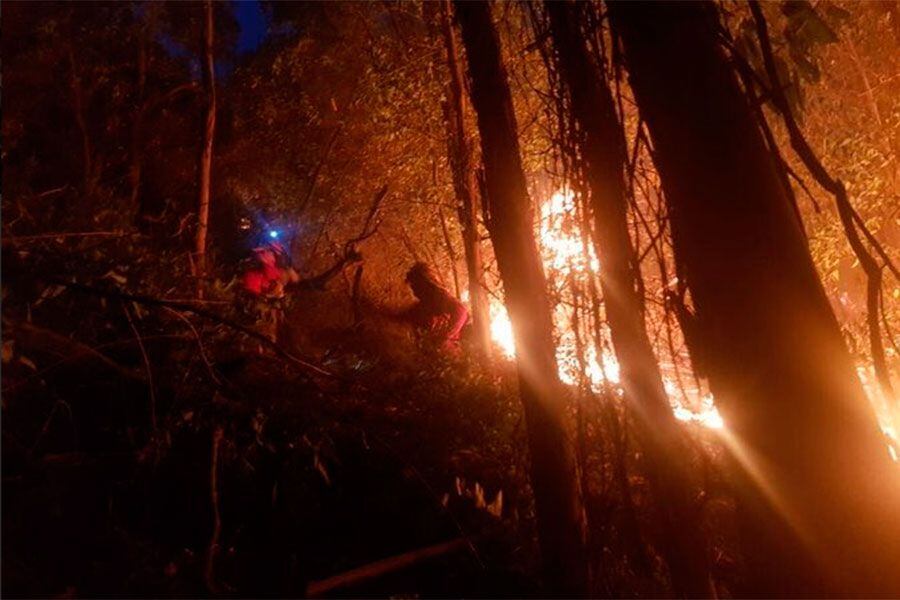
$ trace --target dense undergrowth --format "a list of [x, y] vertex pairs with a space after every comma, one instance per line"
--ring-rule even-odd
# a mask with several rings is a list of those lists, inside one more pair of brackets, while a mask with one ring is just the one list
[[[347, 296], [336, 290], [293, 294], [278, 339], [288, 358], [233, 326], [260, 327], [237, 308], [234, 290], [222, 283], [211, 284], [200, 307], [223, 321], [181, 309], [120, 299], [125, 290], [158, 299], [184, 298], [190, 281], [177, 271], [155, 278], [110, 264], [85, 265], [79, 241], [50, 240], [28, 250], [4, 247], [3, 376], [3, 427], [4, 593], [13, 596], [301, 596], [312, 588], [326, 594], [378, 596], [541, 596], [524, 430], [512, 364], [441, 353], [417, 342], [409, 332], [367, 314], [355, 323]], [[588, 513], [597, 593], [620, 596], [655, 596], [666, 592], [666, 575], [654, 550], [653, 506], [641, 474], [641, 456], [630, 441], [620, 400], [614, 390], [604, 398], [571, 398]], [[698, 506], [713, 519], [728, 519], [729, 510], [709, 444], [697, 442]], [[326, 579], [365, 565], [457, 540], [461, 542], [431, 558], [421, 555], [408, 566], [395, 565], [379, 575], [316, 589]], [[729, 539], [718, 539], [714, 559], [724, 581], [733, 576]], [[74, 279], [96, 291], [67, 286]], [[329, 374], [303, 367], [301, 360]]]

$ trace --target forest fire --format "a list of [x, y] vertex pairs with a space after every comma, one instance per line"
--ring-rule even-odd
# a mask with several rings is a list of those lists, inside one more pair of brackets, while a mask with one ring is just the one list
[[285, 0], [207, 0], [61, 3], [0, 1], [3, 25], [2, 354], [0, 380], [2, 597], [264, 598], [712, 598], [900, 597], [900, 14], [900, 0], [578, 1], [407, 0], [400, 2]]
[[[539, 242], [544, 268], [551, 280], [583, 277], [596, 277], [601, 268], [592, 245], [587, 242], [577, 221], [574, 192], [566, 188], [561, 188], [550, 196], [540, 207]], [[608, 385], [620, 387], [619, 365], [611, 350], [605, 349], [598, 361], [596, 347], [591, 333], [583, 332], [588, 341], [581, 361], [577, 358], [576, 336], [563, 302], [558, 302], [553, 314], [557, 335], [557, 363], [560, 380], [567, 385], [577, 385], [580, 379], [585, 378], [594, 392], [598, 392]], [[687, 396], [693, 409], [678, 399], [679, 390], [674, 381], [664, 375], [664, 383], [676, 420], [698, 424], [711, 429], [722, 429], [725, 424], [715, 405], [711, 394], [703, 394], [698, 390], [685, 390], [682, 395]], [[490, 308], [492, 339], [507, 359], [515, 358], [515, 346], [511, 322], [504, 306], [498, 299], [492, 298]], [[584, 367], [584, 373], [580, 373], [580, 361]]]

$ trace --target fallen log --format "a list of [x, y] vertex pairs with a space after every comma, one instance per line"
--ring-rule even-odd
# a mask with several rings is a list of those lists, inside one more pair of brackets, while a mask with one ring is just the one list
[[401, 570], [433, 558], [453, 552], [467, 546], [465, 538], [458, 538], [451, 541], [425, 547], [387, 558], [365, 565], [325, 579], [311, 582], [307, 585], [306, 598], [316, 598], [338, 589], [345, 588]]

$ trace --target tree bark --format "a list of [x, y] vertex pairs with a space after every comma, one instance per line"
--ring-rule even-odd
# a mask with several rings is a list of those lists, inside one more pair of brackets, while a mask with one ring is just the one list
[[213, 8], [212, 0], [206, 0], [204, 4], [205, 14], [204, 57], [201, 62], [203, 80], [207, 98], [207, 106], [200, 161], [200, 173], [198, 207], [198, 220], [195, 241], [195, 250], [197, 274], [201, 278], [205, 276], [206, 268], [206, 252], [211, 184], [212, 159], [216, 119], [216, 91], [214, 65], [214, 31]]
[[539, 541], [545, 577], [550, 593], [580, 597], [587, 593], [587, 564], [584, 549], [583, 509], [578, 492], [575, 461], [566, 426], [564, 392], [558, 378], [552, 330], [551, 312], [546, 293], [546, 283], [535, 241], [533, 215], [520, 156], [516, 121], [505, 68], [502, 62], [499, 38], [492, 22], [489, 4], [483, 1], [471, 2], [458, 0], [455, 5], [468, 61], [472, 101], [477, 117], [480, 134], [490, 220], [488, 224], [504, 286], [505, 298], [515, 338], [520, 395], [524, 408], [528, 433], [531, 468], [530, 476], [535, 499]]
[[138, 73], [134, 121], [132, 125], [130, 167], [129, 165], [130, 205], [140, 215], [139, 204], [143, 160], [141, 138], [141, 128], [145, 105], [145, 96], [147, 65], [147, 42], [149, 25], [145, 22], [139, 30], [138, 51], [138, 59], [137, 63]]
[[712, 2], [608, 2], [613, 29], [622, 40], [635, 99], [653, 137], [656, 161], [669, 205], [676, 256], [691, 293], [711, 386], [727, 425], [726, 440], [741, 468], [738, 480], [744, 550], [750, 577], [744, 595], [838, 595], [893, 596], [900, 594], [900, 483], [873, 411], [860, 384], [797, 221], [747, 101], [719, 44], [716, 8]]
[[478, 227], [478, 196], [471, 148], [465, 127], [465, 99], [463, 91], [463, 77], [454, 32], [451, 25], [449, 1], [441, 2], [441, 27], [450, 79], [447, 88], [447, 102], [444, 107], [448, 141], [448, 156], [451, 167], [461, 229], [468, 280], [469, 298], [477, 348], [486, 356], [490, 354], [491, 348], [489, 302], [482, 280], [483, 265]]
[[86, 114], [87, 111], [84, 88], [78, 72], [74, 51], [71, 44], [67, 54], [69, 64], [70, 78], [70, 88], [72, 92], [73, 111], [82, 141], [82, 169], [83, 173], [82, 190], [85, 196], [92, 196], [96, 189], [96, 177], [92, 142]]
[[461, 292], [460, 283], [457, 268], [457, 255], [452, 242], [446, 220], [443, 214], [442, 208], [438, 206], [437, 211], [439, 224], [440, 224], [448, 260], [451, 267], [451, 271], [454, 287], [454, 293], [456, 298], [460, 298]]
[[572, 110], [580, 130], [578, 145], [584, 165], [595, 229], [594, 241], [601, 264], [600, 282], [613, 345], [621, 370], [621, 380], [634, 417], [641, 446], [646, 453], [647, 475], [655, 496], [661, 532], [661, 551], [668, 565], [674, 590], [679, 597], [715, 597], [709, 573], [704, 537], [700, 532], [698, 513], [693, 506], [689, 467], [689, 454], [683, 439], [684, 433], [674, 417], [645, 325], [643, 299], [639, 293], [637, 260], [628, 229], [626, 188], [624, 177], [626, 158], [623, 133], [612, 94], [601, 72], [591, 63], [572, 3], [546, 0], [545, 4], [562, 79], [570, 97]]

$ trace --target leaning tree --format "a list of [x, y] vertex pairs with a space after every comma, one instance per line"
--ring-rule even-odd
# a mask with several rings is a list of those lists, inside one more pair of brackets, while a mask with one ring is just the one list
[[893, 595], [900, 593], [900, 473], [891, 460], [811, 258], [798, 217], [791, 206], [752, 109], [719, 43], [718, 15], [712, 2], [609, 2], [608, 7], [614, 33], [622, 42], [634, 96], [652, 137], [654, 155], [669, 206], [677, 266], [690, 291], [703, 366], [728, 427], [726, 438], [740, 467], [738, 484], [745, 555], [751, 573], [747, 593], [768, 595], [842, 593]]

